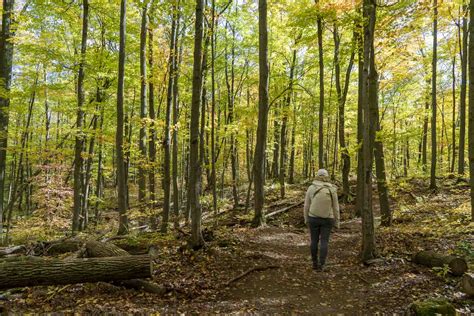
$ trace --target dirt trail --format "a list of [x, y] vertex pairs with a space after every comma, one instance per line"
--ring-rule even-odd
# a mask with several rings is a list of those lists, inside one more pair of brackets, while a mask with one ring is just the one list
[[[281, 268], [254, 272], [235, 282], [222, 292], [220, 306], [224, 312], [240, 310], [271, 313], [336, 314], [364, 314], [378, 312], [404, 312], [418, 291], [426, 292], [441, 286], [440, 280], [429, 274], [424, 274], [416, 267], [402, 259], [385, 260], [368, 267], [361, 265], [358, 260], [359, 247], [360, 223], [352, 221], [341, 225], [341, 229], [332, 234], [326, 272], [317, 272], [312, 270], [309, 249], [309, 237], [305, 229], [293, 229], [286, 227], [269, 226], [261, 229], [246, 231], [239, 234], [241, 243], [247, 252], [266, 257], [269, 264], [277, 264]], [[300, 208], [291, 211], [300, 213]], [[408, 277], [409, 283], [405, 283]]]

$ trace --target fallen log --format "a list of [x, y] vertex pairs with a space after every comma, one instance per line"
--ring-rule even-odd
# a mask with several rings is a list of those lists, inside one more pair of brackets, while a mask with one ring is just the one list
[[128, 252], [117, 246], [111, 243], [105, 242], [99, 242], [94, 240], [90, 240], [85, 243], [85, 257], [89, 258], [112, 257], [127, 256], [131, 256]]
[[271, 212], [272, 213], [265, 214], [265, 218], [269, 218], [275, 215], [285, 212], [301, 205], [304, 204], [304, 201], [301, 201], [294, 204], [288, 206], [279, 210]]
[[474, 273], [465, 273], [462, 278], [461, 283], [461, 288], [463, 292], [469, 296], [473, 296], [474, 298]]
[[464, 274], [468, 269], [467, 263], [465, 259], [459, 257], [448, 255], [444, 255], [437, 253], [433, 251], [420, 251], [413, 257], [413, 261], [418, 264], [430, 267], [442, 267], [446, 265], [449, 267], [449, 271], [452, 275], [456, 276], [460, 276]]
[[149, 255], [143, 255], [139, 256], [128, 256], [64, 260], [45, 258], [36, 258], [32, 260], [27, 256], [13, 262], [5, 261], [0, 261], [0, 289], [19, 287], [46, 285], [55, 285], [94, 282], [104, 281], [105, 282], [127, 280], [141, 278], [148, 278], [152, 275], [150, 259]]
[[[99, 242], [94, 240], [90, 240], [85, 243], [85, 251], [84, 256], [89, 258], [98, 257], [100, 258], [103, 257], [131, 256], [128, 252], [111, 243], [103, 242]], [[168, 290], [164, 287], [148, 281], [136, 278], [128, 280], [116, 281], [112, 282], [112, 284], [128, 288], [145, 291], [146, 292], [160, 295], [165, 294]]]

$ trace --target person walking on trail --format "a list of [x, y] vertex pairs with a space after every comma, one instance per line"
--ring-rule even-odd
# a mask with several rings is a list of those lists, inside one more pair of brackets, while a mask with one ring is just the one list
[[[330, 234], [333, 227], [339, 228], [340, 224], [340, 213], [337, 192], [337, 187], [330, 182], [328, 171], [324, 169], [320, 169], [317, 173], [317, 177], [309, 187], [306, 193], [304, 205], [304, 216], [305, 224], [309, 227], [311, 242], [311, 255], [314, 269], [318, 271], [323, 271], [326, 263], [326, 259], [328, 252], [328, 246]], [[318, 245], [320, 241], [319, 258], [318, 257]]]

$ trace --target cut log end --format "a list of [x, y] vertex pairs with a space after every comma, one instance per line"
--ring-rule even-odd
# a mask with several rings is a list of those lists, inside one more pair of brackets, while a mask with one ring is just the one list
[[474, 297], [474, 273], [465, 273], [461, 281], [461, 287], [463, 292], [469, 296]]

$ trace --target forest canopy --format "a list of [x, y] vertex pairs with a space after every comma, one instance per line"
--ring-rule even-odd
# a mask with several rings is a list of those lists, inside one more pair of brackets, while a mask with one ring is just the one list
[[[474, 100], [474, 40], [474, 0], [391, 1], [361, 0], [193, 0], [3, 0], [0, 45], [0, 243], [6, 247], [68, 237], [129, 236], [143, 232], [155, 234], [160, 241], [184, 236], [192, 252], [206, 248], [206, 239], [226, 226], [262, 227], [273, 217], [300, 209], [305, 190], [321, 169], [326, 169], [337, 188], [343, 221], [359, 220], [357, 259], [369, 263], [385, 251], [380, 235], [396, 228], [413, 205], [435, 203], [437, 198], [446, 199], [457, 236], [452, 240], [472, 242], [474, 211]], [[297, 227], [304, 227], [302, 215]]]

